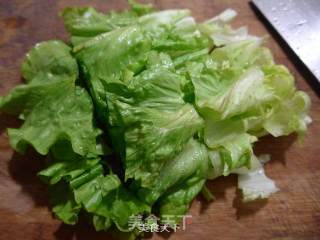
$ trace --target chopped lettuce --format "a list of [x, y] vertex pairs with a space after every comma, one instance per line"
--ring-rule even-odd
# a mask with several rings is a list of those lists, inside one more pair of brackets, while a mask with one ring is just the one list
[[190, 178], [182, 184], [175, 187], [169, 190], [164, 196], [159, 199], [159, 213], [161, 218], [166, 222], [166, 216], [172, 216], [177, 223], [179, 223], [184, 215], [186, 215], [191, 202], [199, 193], [203, 188], [205, 183], [205, 179], [200, 179], [196, 177], [194, 178]]
[[[74, 154], [62, 159], [57, 158], [51, 160], [49, 167], [39, 172], [38, 175], [42, 180], [50, 185], [49, 191], [52, 197], [53, 211], [59, 219], [68, 224], [75, 224], [78, 219], [78, 215], [82, 209], [92, 215], [93, 224], [97, 230], [108, 230], [112, 225], [116, 225], [119, 230], [127, 231], [129, 227], [128, 224], [130, 216], [150, 212], [150, 207], [146, 204], [138, 199], [123, 186], [117, 175], [113, 174], [110, 170], [106, 171], [99, 156], [93, 157], [84, 157]], [[54, 158], [54, 152], [50, 155]], [[72, 150], [66, 149], [67, 152]]]
[[[151, 51], [149, 55], [137, 52], [144, 46], [150, 48], [150, 40], [142, 35], [142, 31], [137, 28], [125, 28], [106, 35], [102, 38], [87, 42], [87, 45], [77, 51], [76, 55], [87, 71], [89, 84], [94, 95], [104, 94], [105, 98], [96, 98], [96, 104], [105, 107], [106, 116], [101, 116], [101, 120], [110, 126], [111, 130], [117, 133], [111, 133], [114, 143], [120, 142], [122, 150], [119, 154], [122, 156], [126, 172], [126, 179], [131, 178], [142, 181], [143, 186], [151, 185], [163, 165], [181, 151], [186, 143], [202, 126], [203, 122], [193, 106], [184, 102], [181, 86], [184, 80], [183, 76], [174, 73], [173, 64], [169, 55], [163, 54], [159, 55]], [[121, 35], [121, 50], [114, 50], [112, 54], [103, 55], [98, 51], [102, 45], [107, 52], [115, 48], [114, 43], [111, 47], [112, 39], [120, 37]], [[114, 65], [110, 69], [103, 67], [110, 62]], [[146, 68], [139, 75], [140, 68]], [[104, 86], [103, 90], [99, 86]], [[122, 135], [123, 139], [119, 140]]]
[[266, 176], [262, 164], [265, 163], [263, 155], [259, 157], [259, 163], [258, 163], [256, 168], [249, 171], [244, 172], [242, 171], [238, 171], [238, 188], [242, 190], [243, 198], [244, 202], [251, 201], [258, 199], [263, 199], [267, 198], [272, 194], [278, 191], [279, 190], [276, 186], [273, 180], [272, 180]]
[[256, 157], [253, 150], [254, 144], [262, 136], [270, 134], [276, 137], [296, 133], [304, 135], [311, 120], [308, 114], [310, 100], [306, 93], [296, 90], [293, 77], [285, 67], [274, 62], [271, 52], [263, 46], [264, 38], [249, 35], [246, 27], [232, 29], [228, 23], [237, 15], [231, 8], [203, 23], [197, 23], [188, 9], [154, 11], [152, 6], [129, 1], [131, 11], [101, 13], [91, 7], [67, 7], [61, 14], [66, 28], [70, 35], [70, 45], [55, 40], [39, 43], [28, 52], [22, 66], [22, 75], [27, 83], [14, 89], [6, 96], [0, 97], [0, 112], [17, 116], [23, 121], [20, 128], [8, 130], [11, 145], [17, 152], [23, 153], [30, 144], [39, 154], [47, 155], [47, 167], [37, 174], [48, 185], [54, 214], [66, 224], [76, 224], [81, 212], [85, 213], [97, 231], [113, 228], [123, 232], [132, 231], [131, 237], [135, 237], [138, 229], [129, 225], [131, 218], [137, 216], [143, 218], [155, 212], [163, 222], [169, 214], [177, 224], [187, 212], [190, 204], [201, 191], [210, 199], [214, 198], [205, 186], [206, 180], [238, 173], [238, 186], [242, 191], [244, 201], [266, 198], [278, 190], [273, 181], [266, 176], [263, 169], [264, 157]]
[[7, 113], [17, 115], [24, 121], [22, 125], [19, 129], [8, 129], [11, 146], [18, 152], [23, 153], [29, 144], [33, 146], [40, 154], [46, 155], [54, 144], [59, 140], [65, 139], [70, 141], [73, 149], [77, 153], [81, 155], [85, 155], [96, 151], [96, 139], [100, 131], [95, 125], [93, 110], [93, 105], [90, 97], [86, 90], [76, 84], [78, 73], [77, 63], [70, 53], [71, 49], [61, 41], [50, 41], [37, 44], [28, 54], [22, 65], [22, 73], [28, 83], [17, 87], [6, 96], [1, 98], [0, 105], [0, 111]]
[[207, 174], [211, 166], [210, 164], [207, 150], [205, 146], [196, 140], [191, 139], [185, 146], [182, 152], [173, 159], [169, 161], [160, 169], [160, 173], [152, 182], [147, 188], [141, 188], [141, 186], [135, 186], [139, 197], [145, 201], [149, 203], [154, 203], [159, 197], [167, 194], [167, 190], [175, 187], [180, 185], [184, 185], [184, 182], [191, 178], [203, 179], [207, 179]]

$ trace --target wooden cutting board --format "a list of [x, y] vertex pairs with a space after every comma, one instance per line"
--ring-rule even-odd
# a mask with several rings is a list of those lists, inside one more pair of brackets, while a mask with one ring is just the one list
[[[267, 46], [271, 48], [277, 62], [286, 65], [296, 77], [298, 88], [309, 93], [312, 100], [311, 116], [313, 120], [306, 137], [304, 143], [297, 142], [295, 136], [283, 137], [276, 139], [269, 137], [262, 139], [255, 148], [256, 153], [271, 153], [273, 159], [266, 167], [267, 174], [276, 181], [280, 191], [268, 200], [245, 204], [241, 203], [239, 193], [236, 189], [236, 180], [235, 176], [220, 178], [207, 184], [216, 197], [216, 201], [208, 204], [199, 196], [193, 203], [190, 210], [192, 217], [192, 223], [188, 225], [186, 230], [169, 235], [158, 235], [148, 236], [152, 239], [192, 240], [225, 239], [320, 239], [320, 101], [290, 61], [273, 37], [269, 36]], [[27, 240], [74, 239], [83, 240], [112, 239], [107, 233], [96, 233], [87, 223], [81, 223], [77, 226], [66, 226], [53, 218], [48, 208], [48, 199], [46, 189], [37, 178], [36, 174], [43, 166], [42, 158], [30, 150], [26, 156], [21, 156], [13, 152], [9, 145], [5, 130], [8, 126], [13, 127], [18, 125], [17, 120], [0, 115], [0, 240]], [[50, 39], [68, 39], [58, 12], [68, 5], [91, 5], [103, 11], [124, 9], [127, 5], [124, 0], [96, 0], [92, 1], [80, 0], [0, 0], [0, 95], [4, 95], [17, 84], [22, 83], [19, 70], [22, 59], [27, 50], [37, 42]], [[150, 2], [154, 3], [159, 9], [176, 8], [190, 8], [197, 20], [203, 20], [211, 17], [227, 8], [233, 8], [240, 13], [233, 26], [248, 25], [251, 33], [263, 36], [269, 33], [254, 13], [246, 0], [242, 1], [238, 0], [155, 0]]]

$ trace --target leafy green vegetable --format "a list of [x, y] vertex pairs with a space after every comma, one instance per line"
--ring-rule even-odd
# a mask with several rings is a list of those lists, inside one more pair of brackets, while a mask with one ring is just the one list
[[205, 182], [205, 179], [200, 179], [196, 177], [195, 178], [191, 178], [182, 184], [172, 189], [164, 196], [160, 198], [159, 202], [160, 208], [159, 206], [160, 215], [165, 222], [165, 216], [172, 216], [176, 222], [180, 222], [182, 218], [186, 213], [189, 207], [190, 203], [198, 194], [204, 186]]
[[104, 176], [101, 166], [97, 166], [90, 171], [70, 181], [70, 185], [74, 192], [75, 201], [83, 206], [87, 212], [110, 219], [116, 224], [118, 228], [124, 231], [128, 228], [128, 220], [130, 216], [145, 212], [151, 212], [148, 206], [139, 201], [122, 187], [119, 187], [121, 183], [117, 176], [112, 174]]
[[0, 111], [18, 116], [23, 122], [20, 128], [8, 130], [11, 146], [22, 154], [30, 144], [39, 154], [47, 155], [47, 168], [39, 172], [38, 176], [48, 185], [54, 214], [66, 224], [77, 224], [80, 212], [84, 212], [97, 231], [115, 229], [131, 239], [139, 235], [139, 226], [131, 226], [132, 219], [136, 217], [142, 221], [147, 216], [156, 212], [164, 224], [169, 215], [172, 216], [168, 224], [178, 223], [187, 212], [191, 201], [202, 191], [209, 200], [214, 198], [205, 185], [206, 180], [235, 173], [239, 175], [238, 187], [242, 190], [244, 201], [267, 197], [278, 190], [273, 181], [265, 175], [263, 169], [264, 158], [254, 156], [253, 145], [263, 135], [270, 134], [276, 137], [296, 132], [303, 136], [311, 120], [308, 115], [310, 100], [304, 92], [296, 90], [293, 77], [284, 66], [275, 64], [271, 52], [262, 46], [264, 39], [249, 35], [246, 26], [233, 30], [228, 24], [237, 14], [230, 9], [200, 24], [196, 22], [187, 8], [155, 12], [151, 5], [145, 5], [129, 0], [132, 9], [121, 12], [100, 13], [91, 7], [67, 7], [61, 14], [71, 42], [69, 46], [60, 41], [50, 41], [39, 43], [28, 52], [22, 66], [22, 74], [27, 83], [14, 89], [6, 96], [0, 97]]
[[[308, 97], [303, 93], [295, 91], [293, 79], [285, 67], [274, 64], [269, 51], [262, 47], [260, 40], [248, 38], [228, 43], [212, 52], [209, 56], [203, 56], [199, 59], [188, 61], [180, 71], [187, 73], [194, 89], [195, 95], [195, 103], [201, 115], [205, 120], [204, 140], [209, 148], [218, 150], [222, 160], [223, 174], [227, 175], [234, 169], [244, 166], [250, 167], [253, 155], [252, 146], [259, 136], [269, 133], [275, 136], [286, 135], [293, 132], [303, 133], [306, 129], [305, 117], [309, 104]], [[296, 106], [287, 106], [287, 101]], [[290, 109], [290, 115], [283, 109]]]
[[83, 158], [78, 156], [73, 159], [64, 160], [60, 161], [56, 161], [51, 165], [47, 168], [39, 172], [38, 175], [43, 181], [47, 183], [52, 185], [57, 183], [61, 181], [63, 179], [67, 181], [69, 181], [72, 179], [81, 175], [87, 171], [91, 169], [99, 163], [99, 159], [93, 158], [92, 159], [88, 158], [89, 159]]
[[[107, 112], [109, 116], [102, 116], [102, 122], [107, 118], [111, 128], [119, 128], [123, 133], [122, 148], [125, 141], [125, 147], [120, 154], [124, 159], [126, 174], [126, 178], [134, 178], [141, 181], [144, 186], [151, 184], [155, 174], [166, 161], [182, 150], [184, 145], [201, 127], [202, 121], [193, 107], [184, 102], [181, 87], [184, 78], [176, 74], [172, 71], [173, 64], [169, 56], [162, 54], [159, 58], [161, 63], [153, 62], [155, 52], [151, 52], [149, 56], [139, 54], [138, 49], [144, 46], [149, 46], [149, 41], [138, 28], [126, 28], [121, 31], [117, 30], [87, 42], [77, 53], [80, 62], [84, 63], [83, 67], [86, 69], [89, 83], [94, 96], [102, 94], [106, 97], [96, 97], [96, 104]], [[122, 42], [118, 41], [120, 50], [115, 44], [109, 45], [116, 39], [121, 38]], [[140, 71], [144, 63], [146, 69], [140, 74], [134, 76], [135, 72]], [[102, 47], [106, 53], [110, 51], [113, 53], [103, 55], [98, 50]], [[117, 132], [115, 143], [122, 136]], [[109, 65], [110, 69], [103, 67]], [[128, 75], [128, 71], [133, 73]]]
[[77, 222], [79, 213], [82, 208], [92, 215], [94, 225], [97, 230], [106, 230], [114, 224], [123, 231], [127, 231], [129, 219], [131, 215], [146, 213], [150, 212], [150, 207], [137, 199], [121, 185], [119, 178], [110, 171], [107, 175], [99, 158], [87, 158], [74, 154], [67, 158], [54, 160], [48, 168], [41, 171], [38, 174], [44, 181], [51, 185], [49, 190], [52, 197], [53, 211], [59, 219], [68, 224], [74, 224]]
[[[245, 202], [250, 201], [261, 198], [268, 198], [271, 194], [276, 192], [279, 190], [275, 185], [274, 181], [273, 181], [265, 175], [264, 169], [263, 168], [262, 163], [266, 163], [265, 162], [263, 158], [266, 156], [261, 156], [260, 155], [259, 160], [254, 160], [256, 161], [260, 161], [257, 165], [256, 169], [248, 172], [249, 171], [243, 172], [239, 172], [238, 179], [238, 186], [240, 190], [241, 188], [243, 195], [243, 199]], [[267, 161], [269, 161], [271, 157], [267, 156]]]
[[81, 205], [77, 204], [75, 200], [72, 192], [68, 186], [68, 185], [63, 182], [61, 182], [57, 184], [49, 187], [49, 191], [51, 199], [51, 202], [53, 206], [52, 210], [56, 216], [58, 218], [62, 221], [67, 224], [73, 225], [77, 223], [78, 219], [78, 215], [81, 209]]
[[118, 13], [112, 12], [109, 14], [105, 15], [96, 11], [93, 7], [69, 7], [64, 9], [61, 15], [63, 18], [65, 26], [68, 31], [72, 36], [71, 40], [74, 45], [78, 44], [87, 40], [102, 33], [108, 32], [118, 28], [124, 27], [132, 24], [137, 21], [137, 16], [130, 12]]
[[61, 139], [66, 139], [70, 141], [75, 152], [81, 155], [85, 155], [96, 150], [96, 138], [100, 131], [94, 126], [93, 111], [93, 106], [90, 97], [84, 89], [74, 84], [78, 75], [77, 65], [75, 59], [71, 56], [69, 47], [60, 41], [51, 41], [40, 43], [31, 50], [23, 64], [23, 75], [29, 83], [17, 87], [8, 95], [2, 98], [0, 104], [0, 110], [7, 113], [18, 115], [24, 122], [20, 129], [8, 129], [11, 144], [16, 151], [23, 153], [29, 143], [40, 153], [44, 155], [48, 154], [50, 147], [56, 142]]
[[187, 179], [192, 178], [198, 177], [200, 179], [206, 179], [210, 166], [209, 159], [206, 147], [202, 144], [195, 140], [191, 139], [185, 146], [182, 152], [173, 159], [169, 161], [160, 169], [160, 173], [156, 179], [152, 181], [153, 185], [152, 185], [147, 188], [143, 188], [139, 187], [137, 190], [139, 197], [149, 203], [155, 202], [158, 198], [164, 194], [166, 194], [167, 190], [173, 188], [178, 185], [183, 184]]

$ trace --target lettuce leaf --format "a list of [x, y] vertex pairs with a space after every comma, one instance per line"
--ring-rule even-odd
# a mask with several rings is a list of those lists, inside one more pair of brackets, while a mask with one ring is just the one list
[[[57, 183], [52, 179], [56, 179], [56, 174], [46, 170], [39, 173], [40, 176], [46, 175], [51, 178], [50, 184], [52, 185], [49, 189], [52, 196], [53, 211], [59, 219], [68, 224], [75, 224], [78, 220], [78, 214], [82, 208], [92, 215], [94, 225], [97, 230], [106, 230], [115, 224], [120, 231], [129, 231], [128, 225], [130, 216], [135, 215], [142, 214], [150, 212], [150, 207], [137, 199], [137, 198], [122, 186], [118, 177], [111, 173], [104, 175], [104, 171], [101, 164], [97, 164], [89, 169], [83, 169], [83, 165], [79, 165], [77, 170], [73, 169], [67, 174], [68, 178], [64, 178]], [[66, 166], [63, 171], [69, 171]]]
[[237, 15], [236, 11], [232, 9], [226, 9], [225, 11], [201, 24], [200, 26], [200, 30], [211, 36], [217, 46], [223, 46], [223, 45], [244, 40], [250, 40], [259, 41], [263, 40], [260, 37], [254, 36], [248, 34], [248, 29], [245, 25], [237, 29], [233, 29], [229, 24]]
[[[96, 101], [97, 106], [101, 106], [100, 111], [105, 114], [100, 116], [103, 122], [108, 126], [113, 138], [115, 149], [119, 149], [119, 155], [122, 156], [126, 172], [126, 179], [133, 178], [140, 180], [144, 186], [150, 185], [164, 163], [181, 151], [186, 143], [202, 126], [202, 121], [193, 106], [184, 102], [181, 87], [184, 80], [182, 76], [175, 74], [172, 68], [173, 64], [169, 56], [164, 54], [158, 55], [152, 51], [148, 54], [144, 53], [147, 47], [151, 47], [149, 38], [143, 35], [142, 30], [137, 27], [132, 27], [114, 31], [100, 36], [75, 49], [77, 57], [86, 71], [93, 96]], [[106, 53], [110, 52], [113, 54], [101, 54], [101, 47]], [[138, 74], [143, 68], [147, 68], [142, 72]], [[110, 69], [104, 66], [110, 65]], [[158, 61], [155, 56], [159, 56]]]
[[126, 153], [125, 165], [127, 178], [133, 177], [141, 180], [144, 186], [152, 185], [162, 166], [177, 154], [182, 151], [183, 147], [194, 134], [201, 129], [203, 122], [195, 110], [191, 105], [184, 103], [182, 93], [180, 89], [181, 80], [179, 75], [174, 74], [167, 70], [157, 67], [146, 71], [142, 74], [132, 80], [133, 86], [133, 105], [127, 105], [123, 111], [124, 113], [125, 126], [134, 126], [127, 129], [125, 133]]
[[150, 204], [155, 202], [158, 198], [166, 194], [172, 190], [169, 190], [178, 186], [182, 185], [191, 178], [206, 179], [211, 166], [208, 155], [207, 149], [205, 145], [191, 138], [182, 151], [173, 159], [169, 161], [160, 169], [160, 173], [153, 182], [153, 185], [147, 188], [141, 188], [141, 186], [134, 186], [139, 198]]
[[53, 207], [52, 210], [56, 217], [62, 221], [67, 224], [72, 225], [76, 224], [78, 221], [78, 216], [82, 207], [78, 204], [77, 204], [74, 198], [74, 196], [71, 190], [68, 185], [64, 182], [58, 182], [60, 183], [50, 186], [49, 185], [49, 190], [50, 200]]
[[[22, 66], [22, 74], [27, 83], [14, 89], [6, 96], [0, 97], [0, 111], [18, 116], [23, 122], [20, 128], [8, 130], [11, 146], [22, 154], [30, 144], [39, 153], [47, 156], [47, 168], [39, 172], [38, 176], [48, 184], [55, 216], [67, 224], [76, 224], [80, 213], [85, 213], [97, 231], [113, 228], [122, 232], [133, 231], [129, 224], [131, 217], [139, 215], [142, 219], [148, 214], [157, 213], [163, 222], [169, 214], [177, 224], [187, 211], [191, 202], [200, 191], [211, 197], [204, 185], [206, 180], [233, 174], [239, 174], [238, 188], [242, 189], [244, 201], [267, 197], [278, 190], [273, 182], [264, 174], [262, 157], [257, 158], [253, 152], [254, 143], [263, 135], [270, 134], [276, 137], [296, 132], [300, 135], [304, 135], [311, 120], [308, 114], [310, 99], [305, 93], [296, 89], [293, 77], [284, 66], [275, 64], [272, 55], [268, 49], [262, 46], [265, 39], [248, 34], [247, 28], [232, 29], [228, 23], [237, 15], [231, 8], [199, 25], [187, 9], [172, 9], [154, 12], [151, 5], [145, 5], [129, 0], [132, 9], [120, 12], [101, 13], [90, 7], [67, 7], [61, 14], [66, 28], [70, 35], [71, 45], [67, 45], [60, 41], [50, 41], [39, 43], [28, 52]], [[136, 237], [137, 228], [129, 237]], [[112, 146], [112, 151], [106, 146], [106, 142]]]
[[[307, 124], [306, 120], [310, 102], [308, 96], [295, 89], [293, 78], [285, 67], [274, 63], [269, 51], [261, 46], [262, 40], [248, 38], [223, 43], [226, 45], [216, 49], [209, 55], [202, 54], [195, 59], [186, 59], [179, 71], [186, 74], [194, 93], [194, 102], [198, 111], [205, 121], [204, 140], [207, 146], [214, 151], [218, 151], [224, 175], [228, 175], [232, 170], [245, 166], [250, 167], [253, 157], [253, 143], [261, 136], [269, 133], [274, 136], [287, 135], [293, 132], [305, 133]], [[289, 106], [289, 102], [294, 105]]]
[[97, 12], [94, 8], [90, 7], [66, 7], [61, 13], [65, 26], [67, 30], [71, 35], [71, 41], [73, 45], [77, 45], [82, 43], [102, 33], [109, 32], [115, 29], [123, 27], [128, 26], [138, 21], [138, 17], [134, 12], [128, 11], [120, 13], [112, 12], [105, 14]]
[[76, 79], [78, 75], [77, 63], [70, 53], [71, 49], [66, 45], [59, 41], [49, 41], [38, 44], [31, 50], [23, 64], [23, 75], [26, 79], [28, 83], [17, 87], [11, 91], [8, 95], [1, 98], [0, 105], [0, 110], [6, 113], [18, 115], [20, 119], [25, 120], [19, 129], [8, 129], [11, 146], [18, 152], [23, 153], [29, 144], [33, 146], [40, 154], [44, 155], [48, 154], [50, 147], [59, 140], [65, 139], [71, 142], [73, 150], [80, 155], [85, 155], [91, 152], [96, 152], [96, 138], [101, 131], [95, 125], [93, 117], [93, 107], [91, 99], [86, 90], [81, 87], [76, 85]]
[[188, 212], [189, 206], [191, 202], [199, 193], [203, 188], [206, 180], [196, 177], [190, 178], [182, 184], [175, 187], [171, 189], [163, 196], [158, 200], [159, 208], [159, 212], [161, 219], [165, 222], [167, 216], [170, 216], [174, 219], [169, 219], [179, 223], [183, 216]]
[[111, 11], [106, 14], [98, 12], [94, 8], [90, 7], [66, 7], [60, 14], [63, 19], [65, 27], [70, 34], [74, 37], [93, 37], [102, 33], [108, 32], [118, 28], [124, 27], [135, 24], [138, 21], [139, 17], [153, 12], [153, 6], [150, 4], [140, 4], [132, 0], [130, 0], [129, 3], [131, 7], [131, 11], [125, 11], [119, 12]]
[[[273, 180], [272, 180], [266, 176], [263, 167], [263, 161], [265, 157], [264, 154], [257, 159], [254, 160], [258, 162], [256, 167], [253, 169], [245, 171], [238, 171], [239, 175], [238, 176], [238, 188], [242, 190], [243, 200], [245, 202], [261, 199], [268, 198], [272, 194], [280, 190], [276, 186]], [[271, 157], [267, 156], [268, 160], [269, 161]]]
[[[137, 199], [130, 191], [126, 190], [117, 176], [108, 170], [107, 173], [103, 167], [103, 161], [99, 157], [93, 158], [83, 157], [76, 154], [70, 154], [68, 158], [59, 159], [52, 159], [49, 166], [45, 169], [39, 172], [38, 176], [48, 184], [51, 185], [49, 191], [52, 198], [53, 211], [57, 217], [67, 224], [75, 224], [78, 220], [78, 216], [81, 209], [92, 215], [92, 220], [94, 225], [97, 230], [106, 230], [115, 224], [120, 231], [127, 231], [129, 228], [128, 224], [130, 216], [146, 213], [150, 212], [150, 207]], [[54, 156], [53, 152], [51, 155]]]

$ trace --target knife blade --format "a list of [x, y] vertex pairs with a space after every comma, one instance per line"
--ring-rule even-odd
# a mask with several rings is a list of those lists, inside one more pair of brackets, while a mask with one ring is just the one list
[[320, 84], [320, 1], [318, 0], [252, 0], [253, 3], [276, 30], [300, 59], [314, 75]]

